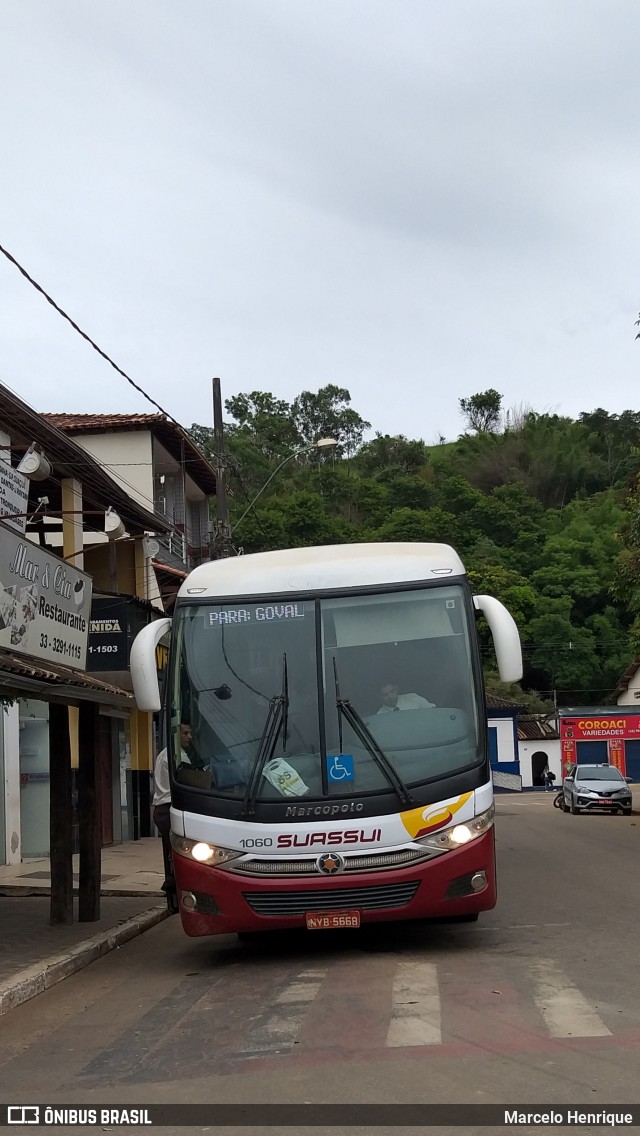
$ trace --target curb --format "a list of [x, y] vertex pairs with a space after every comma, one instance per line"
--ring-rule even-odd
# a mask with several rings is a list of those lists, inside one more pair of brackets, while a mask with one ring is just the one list
[[18, 972], [0, 984], [0, 1016], [48, 989], [151, 927], [169, 917], [166, 905], [150, 909], [88, 939], [62, 953], [54, 955]]
[[[49, 897], [51, 892], [50, 886], [38, 885], [13, 884], [9, 885], [0, 885], [0, 897], [9, 898], [13, 896], [42, 897]], [[100, 897], [159, 899], [164, 899], [164, 893], [160, 888], [147, 891], [140, 891], [123, 888], [111, 888], [107, 887], [100, 890]], [[79, 889], [74, 886], [73, 893], [74, 898], [79, 897]]]

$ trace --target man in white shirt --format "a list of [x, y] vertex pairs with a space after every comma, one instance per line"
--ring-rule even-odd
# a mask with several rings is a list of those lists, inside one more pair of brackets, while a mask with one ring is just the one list
[[416, 693], [399, 694], [398, 687], [396, 683], [388, 683], [383, 685], [380, 691], [382, 705], [377, 712], [378, 714], [402, 710], [433, 708], [435, 705]]
[[[170, 824], [170, 812], [171, 796], [168, 763], [168, 752], [166, 747], [158, 753], [155, 764], [154, 775], [153, 818], [156, 827], [161, 835], [165, 868], [165, 880], [162, 886], [163, 891], [172, 890], [175, 886], [169, 876], [169, 868], [171, 864]], [[183, 722], [180, 727], [181, 762], [190, 765], [191, 761], [184, 748], [190, 744], [192, 737], [191, 725]]]

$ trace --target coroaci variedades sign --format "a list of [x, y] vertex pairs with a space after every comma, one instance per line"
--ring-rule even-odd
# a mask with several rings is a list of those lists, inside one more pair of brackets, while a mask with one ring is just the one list
[[85, 670], [92, 587], [91, 578], [58, 557], [0, 524], [0, 648]]

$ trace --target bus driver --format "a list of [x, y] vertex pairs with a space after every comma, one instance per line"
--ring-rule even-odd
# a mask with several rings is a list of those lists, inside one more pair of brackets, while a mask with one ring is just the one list
[[399, 694], [399, 690], [397, 684], [393, 683], [387, 683], [382, 686], [380, 690], [380, 696], [383, 703], [377, 712], [378, 714], [402, 710], [434, 708], [435, 704], [430, 702], [421, 696], [415, 693]]

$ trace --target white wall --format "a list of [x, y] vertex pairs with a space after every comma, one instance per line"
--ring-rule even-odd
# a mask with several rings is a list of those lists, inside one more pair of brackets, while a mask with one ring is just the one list
[[514, 726], [513, 719], [497, 718], [493, 719], [488, 715], [487, 720], [488, 728], [496, 728], [497, 754], [499, 762], [505, 761], [512, 762], [517, 760], [517, 755], [514, 736]]
[[131, 498], [148, 511], [154, 512], [153, 491], [152, 443], [152, 434], [144, 429], [118, 432], [109, 432], [101, 434], [73, 435], [73, 439], [95, 458], [105, 468], [105, 472], [118, 482]]
[[554, 786], [559, 787], [562, 781], [561, 770], [561, 748], [559, 739], [539, 739], [519, 742], [520, 768], [523, 787], [532, 787], [533, 783], [532, 766], [532, 755], [539, 752], [546, 753], [549, 768], [555, 775]]

